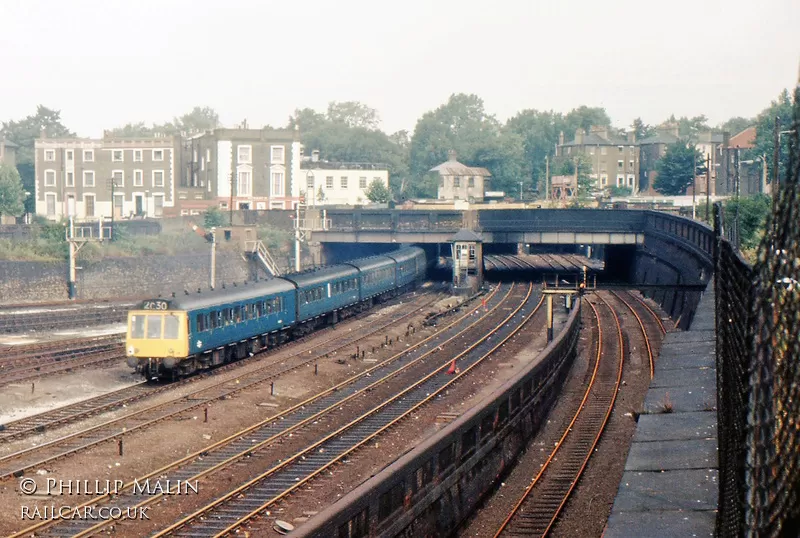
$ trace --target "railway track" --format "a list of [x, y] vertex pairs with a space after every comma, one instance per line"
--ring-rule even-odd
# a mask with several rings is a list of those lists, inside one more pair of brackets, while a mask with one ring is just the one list
[[[645, 303], [629, 292], [618, 293], [614, 291], [609, 292], [630, 311], [636, 320], [642, 335], [649, 361], [650, 379], [654, 377], [654, 361], [655, 353], [645, 325], [647, 319], [654, 317], [658, 322], [657, 326], [660, 333], [665, 334], [666, 330], [658, 315]], [[644, 315], [642, 311], [648, 312], [651, 316]]]
[[[427, 338], [408, 349], [322, 393], [280, 413], [280, 418], [272, 417], [169, 465], [137, 479], [140, 484], [149, 478], [166, 476], [170, 480], [196, 480], [208, 474], [232, 465], [245, 456], [249, 458], [258, 450], [262, 449], [279, 438], [317, 421], [325, 414], [339, 411], [344, 403], [373, 390], [377, 386], [420, 364], [425, 364], [425, 360], [448, 345], [458, 350], [460, 346], [456, 338], [490, 316], [502, 318], [506, 314], [497, 310], [502, 302], [494, 293], [489, 299], [492, 308], [476, 322], [473, 315], [480, 305], [446, 327], [440, 332]], [[159, 496], [149, 497], [142, 503], [142, 497], [132, 494], [129, 487], [134, 483], [127, 485], [128, 494], [116, 495], [110, 506], [133, 505], [139, 506], [154, 502]], [[95, 532], [101, 525], [78, 531], [80, 536]], [[428, 360], [428, 369], [434, 368], [440, 363], [438, 355], [435, 361]], [[415, 371], [413, 376], [416, 380], [419, 376]], [[77, 529], [71, 528], [69, 536]]]
[[[412, 381], [390, 398], [363, 413], [342, 427], [233, 490], [213, 501], [159, 533], [155, 536], [220, 536], [233, 532], [244, 523], [304, 485], [353, 453], [438, 396], [451, 385], [487, 358], [513, 336], [538, 310], [541, 299], [535, 307], [532, 297], [532, 287], [528, 285], [520, 290], [524, 296], [512, 299], [518, 304], [506, 306], [498, 305], [497, 313], [500, 320], [487, 320], [480, 332], [483, 336], [456, 355], [462, 370], [454, 375], [448, 373], [449, 358], [438, 365], [426, 375]], [[527, 306], [527, 312], [520, 312]]]
[[[496, 533], [495, 538], [502, 536], [545, 536], [549, 533], [579, 480], [589, 460], [597, 445], [612, 412], [621, 381], [624, 359], [622, 328], [615, 311], [603, 297], [600, 292], [590, 296], [597, 304], [590, 300], [585, 301], [591, 309], [597, 330], [595, 359], [592, 375], [577, 411], [553, 450], [518, 502], [514, 506]], [[601, 316], [597, 308], [610, 312], [608, 316]], [[612, 320], [608, 327], [603, 327], [603, 319]]]
[[29, 380], [47, 374], [51, 374], [89, 366], [97, 366], [112, 361], [125, 359], [122, 336], [115, 335], [106, 337], [91, 339], [77, 339], [59, 342], [48, 342], [46, 346], [37, 345], [25, 346], [15, 346], [12, 350], [4, 349], [0, 357], [0, 386], [11, 383]]
[[106, 304], [98, 305], [72, 305], [60, 308], [36, 307], [8, 309], [0, 309], [0, 333], [17, 333], [31, 331], [41, 331], [121, 323], [126, 319], [128, 310], [135, 303], [121, 303], [110, 305]]
[[[149, 426], [173, 416], [205, 405], [209, 402], [274, 379], [289, 372], [308, 365], [330, 353], [347, 348], [360, 339], [373, 334], [401, 321], [438, 300], [438, 296], [420, 303], [411, 304], [380, 324], [370, 325], [366, 331], [354, 331], [345, 336], [317, 344], [299, 346], [281, 354], [269, 369], [259, 365], [250, 371], [244, 372], [236, 369], [233, 376], [228, 376], [207, 387], [203, 387], [170, 401], [153, 405], [66, 436], [0, 457], [0, 480], [12, 476], [20, 476], [28, 470], [86, 449], [106, 441], [117, 438], [122, 432], [129, 433]], [[46, 426], [37, 426], [46, 414], [47, 420], [60, 419], [62, 423], [72, 420], [74, 414], [79, 413], [85, 416], [99, 413], [98, 409], [107, 410], [123, 405], [118, 398], [121, 392], [127, 403], [174, 388], [175, 385], [156, 385], [142, 383], [132, 387], [47, 413], [18, 421], [27, 422], [26, 426], [12, 430], [11, 434], [27, 431], [39, 432], [44, 430]], [[225, 365], [231, 369], [245, 361]], [[195, 376], [185, 381], [190, 382], [202, 376]], [[236, 383], [231, 384], [235, 377]]]

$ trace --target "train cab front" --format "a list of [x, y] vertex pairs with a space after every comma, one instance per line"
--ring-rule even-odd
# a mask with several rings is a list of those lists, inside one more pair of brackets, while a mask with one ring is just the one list
[[127, 327], [126, 344], [127, 364], [149, 380], [170, 379], [176, 377], [180, 370], [181, 364], [188, 356], [188, 319], [185, 311], [171, 309], [170, 301], [163, 300], [150, 300], [142, 303], [138, 309], [129, 311]]

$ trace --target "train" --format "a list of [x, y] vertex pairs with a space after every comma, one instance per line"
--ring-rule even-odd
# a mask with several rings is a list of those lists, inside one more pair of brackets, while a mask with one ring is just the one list
[[257, 282], [231, 286], [195, 293], [184, 291], [185, 295], [145, 300], [128, 314], [126, 337], [127, 364], [149, 380], [174, 379], [246, 357], [304, 335], [322, 326], [335, 323], [417, 286], [426, 278], [427, 258], [424, 250], [418, 247], [407, 247], [383, 255], [373, 256]]

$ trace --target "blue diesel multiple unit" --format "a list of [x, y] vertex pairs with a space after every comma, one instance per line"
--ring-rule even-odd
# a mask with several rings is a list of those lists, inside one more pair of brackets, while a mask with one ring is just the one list
[[175, 298], [146, 300], [137, 309], [129, 312], [126, 345], [128, 364], [149, 379], [174, 378], [237, 359], [280, 344], [292, 337], [304, 335], [322, 325], [334, 323], [415, 286], [424, 279], [427, 267], [425, 251], [411, 246], [383, 256], [375, 256], [255, 283]]

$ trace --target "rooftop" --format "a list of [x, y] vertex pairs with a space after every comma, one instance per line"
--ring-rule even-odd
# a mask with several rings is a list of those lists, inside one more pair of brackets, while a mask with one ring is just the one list
[[491, 173], [486, 168], [480, 167], [470, 167], [461, 163], [456, 160], [456, 155], [455, 151], [451, 150], [448, 152], [449, 160], [429, 170], [429, 172], [438, 172], [442, 175], [462, 176], [477, 176], [490, 177]]
[[324, 170], [376, 170], [383, 171], [389, 169], [389, 165], [384, 163], [354, 162], [317, 161], [302, 161], [299, 167], [303, 170], [313, 170], [317, 169]]

